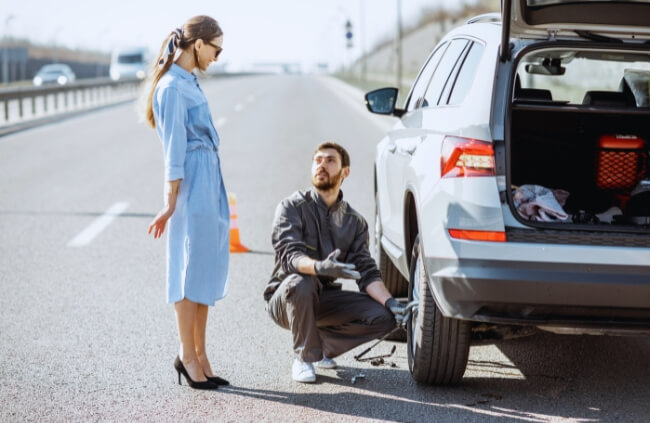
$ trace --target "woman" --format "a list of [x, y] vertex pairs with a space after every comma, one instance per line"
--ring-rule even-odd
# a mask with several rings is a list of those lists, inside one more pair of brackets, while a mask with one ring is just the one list
[[167, 303], [174, 303], [180, 342], [180, 352], [174, 363], [180, 385], [182, 373], [192, 389], [214, 389], [229, 382], [213, 375], [206, 353], [205, 339], [208, 307], [225, 296], [227, 290], [229, 247], [229, 211], [226, 192], [222, 180], [218, 152], [219, 138], [213, 124], [207, 101], [192, 71], [197, 68], [204, 72], [211, 63], [216, 61], [222, 49], [223, 33], [217, 22], [208, 16], [197, 16], [190, 19], [180, 28], [174, 30], [164, 42], [156, 65], [149, 76], [151, 86], [149, 90], [145, 110], [147, 123], [155, 129], [162, 142], [165, 161], [166, 204], [150, 224], [148, 232], [156, 238], [160, 238], [169, 222], [167, 249]]

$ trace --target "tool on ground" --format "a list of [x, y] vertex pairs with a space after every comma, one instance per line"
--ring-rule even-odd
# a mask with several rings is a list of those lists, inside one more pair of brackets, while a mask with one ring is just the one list
[[354, 384], [355, 384], [358, 379], [363, 379], [367, 376], [363, 373], [359, 373], [351, 378], [351, 383]]
[[383, 359], [392, 356], [396, 350], [396, 346], [394, 344], [389, 353], [370, 357], [361, 358], [357, 361], [368, 361], [372, 363], [370, 364], [376, 365], [380, 360], [383, 364]]
[[354, 356], [355, 360], [360, 361], [365, 361], [360, 359], [365, 355], [377, 345], [386, 339], [397, 331], [401, 329], [406, 329], [407, 323], [411, 318], [413, 314], [413, 309], [417, 310], [418, 304], [418, 300], [413, 300], [406, 305], [405, 309], [404, 316], [395, 328], [393, 329], [378, 340], [369, 347], [359, 354]]

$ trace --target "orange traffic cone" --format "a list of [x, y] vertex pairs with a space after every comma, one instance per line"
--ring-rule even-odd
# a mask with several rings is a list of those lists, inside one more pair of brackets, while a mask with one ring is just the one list
[[238, 224], [236, 202], [236, 196], [232, 193], [228, 193], [228, 200], [230, 211], [230, 253], [242, 253], [251, 251], [248, 248], [241, 244]]

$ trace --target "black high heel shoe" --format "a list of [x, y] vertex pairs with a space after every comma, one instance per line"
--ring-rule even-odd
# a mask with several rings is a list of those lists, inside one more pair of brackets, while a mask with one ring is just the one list
[[198, 382], [193, 381], [189, 375], [182, 362], [179, 356], [177, 356], [174, 363], [174, 367], [178, 374], [178, 382], [181, 386], [181, 373], [183, 374], [187, 382], [190, 387], [195, 389], [210, 390], [218, 389], [218, 385], [209, 380]]
[[208, 381], [220, 386], [225, 386], [229, 385], [229, 382], [226, 380], [216, 376], [210, 377], [204, 374]]

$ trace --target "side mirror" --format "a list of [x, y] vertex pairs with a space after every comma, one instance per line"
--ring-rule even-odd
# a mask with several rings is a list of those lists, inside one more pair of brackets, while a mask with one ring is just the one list
[[403, 114], [403, 110], [395, 108], [398, 94], [398, 88], [383, 88], [371, 91], [365, 94], [366, 106], [370, 112], [385, 115], [394, 115], [399, 117]]

